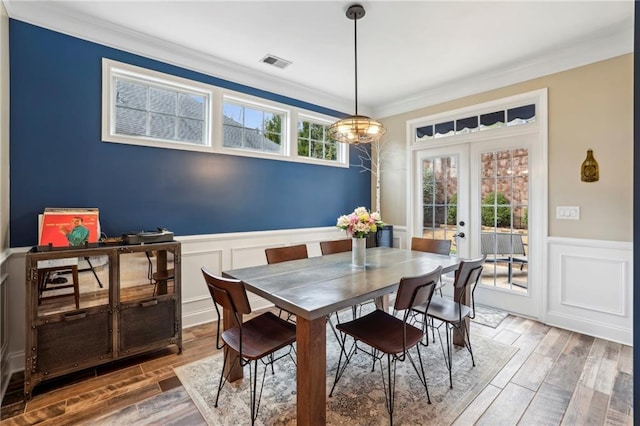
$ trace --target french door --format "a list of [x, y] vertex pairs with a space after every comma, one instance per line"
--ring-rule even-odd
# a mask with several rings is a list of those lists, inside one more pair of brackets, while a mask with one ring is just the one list
[[538, 212], [539, 208], [531, 204], [531, 188], [536, 176], [532, 176], [531, 154], [537, 133], [531, 133], [481, 139], [476, 137], [472, 142], [453, 143], [446, 146], [430, 147], [413, 151], [412, 235], [429, 238], [448, 239], [452, 240], [452, 253], [464, 258], [474, 258], [487, 255], [481, 280], [476, 288], [475, 299], [477, 303], [500, 308], [523, 315], [539, 318], [540, 274], [532, 273], [539, 261], [531, 250], [532, 244], [540, 244], [529, 229], [537, 223], [530, 211]]

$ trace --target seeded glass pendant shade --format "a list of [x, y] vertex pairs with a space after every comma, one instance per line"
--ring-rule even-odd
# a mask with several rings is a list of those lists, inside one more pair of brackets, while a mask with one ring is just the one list
[[386, 130], [380, 122], [363, 115], [358, 115], [357, 65], [357, 20], [361, 18], [365, 15], [365, 9], [360, 5], [356, 4], [349, 7], [346, 12], [346, 16], [354, 21], [355, 80], [355, 115], [346, 117], [332, 124], [328, 130], [328, 137], [339, 142], [351, 144], [370, 143], [378, 141], [384, 134]]

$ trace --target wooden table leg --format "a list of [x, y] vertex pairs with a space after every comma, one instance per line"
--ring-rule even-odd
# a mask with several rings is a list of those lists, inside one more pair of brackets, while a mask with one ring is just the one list
[[307, 320], [298, 316], [296, 329], [297, 341], [297, 426], [326, 425], [326, 316], [311, 320]]
[[[464, 320], [465, 324], [461, 329], [459, 333], [454, 330], [453, 335], [453, 344], [460, 346], [465, 346], [465, 339], [466, 329], [469, 329], [470, 325], [470, 321], [468, 318]], [[458, 292], [464, 291], [464, 294], [462, 296], [461, 303], [465, 305], [470, 306], [471, 300], [471, 289], [469, 285], [464, 289], [454, 289], [455, 294], [454, 300]]]
[[384, 294], [383, 296], [378, 297], [374, 299], [374, 301], [376, 308], [384, 311], [385, 312], [389, 312], [389, 296], [388, 294]]
[[[229, 359], [226, 361], [224, 374], [226, 375], [228, 381], [232, 382], [239, 379], [243, 378], [243, 371], [239, 361], [235, 362], [238, 357], [238, 353], [230, 349], [229, 349], [228, 353]], [[223, 329], [226, 330], [233, 327], [237, 325], [237, 322], [234, 315], [232, 310], [223, 309]], [[242, 321], [242, 317], [240, 317], [240, 321]]]

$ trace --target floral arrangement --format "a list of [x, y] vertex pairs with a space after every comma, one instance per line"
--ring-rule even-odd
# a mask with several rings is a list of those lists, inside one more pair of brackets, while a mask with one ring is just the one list
[[384, 223], [382, 220], [379, 212], [370, 212], [364, 207], [357, 207], [352, 214], [343, 215], [338, 218], [336, 226], [347, 231], [347, 233], [350, 237], [361, 238], [365, 238], [369, 233], [376, 232], [380, 228], [384, 227]]

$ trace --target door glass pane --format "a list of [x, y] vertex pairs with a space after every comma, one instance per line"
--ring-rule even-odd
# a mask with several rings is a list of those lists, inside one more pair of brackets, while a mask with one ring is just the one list
[[528, 288], [527, 259], [528, 229], [528, 149], [513, 149], [486, 153], [481, 156], [481, 206], [480, 210], [482, 227], [481, 238], [481, 252], [487, 256], [483, 271], [482, 284], [514, 291], [526, 293]]
[[457, 230], [457, 185], [458, 181], [457, 158], [452, 156], [432, 158], [423, 161], [423, 180], [422, 184], [423, 194], [423, 230], [422, 237], [436, 239], [448, 239], [452, 241], [452, 252], [455, 253], [455, 240], [453, 236]]

